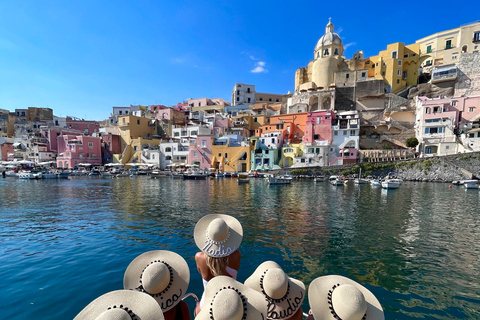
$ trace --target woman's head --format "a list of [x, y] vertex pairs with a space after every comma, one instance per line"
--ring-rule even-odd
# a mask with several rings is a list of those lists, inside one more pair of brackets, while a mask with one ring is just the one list
[[194, 237], [197, 247], [207, 255], [212, 258], [222, 258], [227, 257], [238, 249], [242, 241], [243, 235], [243, 230], [239, 221], [235, 218], [231, 216], [223, 214], [211, 214], [203, 217], [196, 224], [194, 232]]

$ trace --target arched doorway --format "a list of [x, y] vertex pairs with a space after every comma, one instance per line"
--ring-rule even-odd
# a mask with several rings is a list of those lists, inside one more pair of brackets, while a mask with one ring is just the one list
[[329, 110], [331, 107], [331, 99], [330, 95], [327, 96], [322, 99], [322, 109], [325, 110]]

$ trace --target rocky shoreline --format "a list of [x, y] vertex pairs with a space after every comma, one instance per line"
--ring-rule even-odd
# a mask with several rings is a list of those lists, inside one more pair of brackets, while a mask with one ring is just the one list
[[333, 175], [355, 176], [359, 174], [361, 168], [361, 177], [371, 176], [380, 177], [384, 177], [393, 172], [398, 177], [406, 181], [439, 182], [443, 182], [450, 183], [456, 180], [460, 180], [480, 178], [480, 153], [473, 153], [471, 154], [463, 154], [441, 157], [425, 158], [394, 162], [371, 162], [341, 166], [329, 167], [299, 168], [290, 168], [286, 170], [280, 170], [283, 172], [287, 171], [293, 175], [302, 175], [311, 176], [322, 175], [327, 177]]

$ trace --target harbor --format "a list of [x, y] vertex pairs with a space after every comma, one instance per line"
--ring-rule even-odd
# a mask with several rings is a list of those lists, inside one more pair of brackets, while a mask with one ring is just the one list
[[[234, 216], [243, 224], [242, 263], [238, 278], [242, 282], [254, 271], [259, 261], [274, 260], [290, 275], [308, 284], [317, 277], [329, 274], [340, 274], [362, 283], [378, 298], [384, 310], [386, 319], [432, 319], [475, 318], [480, 300], [480, 288], [478, 281], [480, 239], [476, 229], [480, 222], [480, 195], [478, 191], [448, 184], [413, 182], [405, 182], [397, 189], [389, 190], [367, 184], [350, 183], [335, 187], [326, 180], [294, 179], [288, 185], [269, 185], [265, 179], [249, 177], [249, 183], [239, 184], [235, 178], [211, 178], [203, 180], [187, 180], [164, 177], [153, 179], [149, 176], [139, 175], [123, 179], [105, 179], [79, 176], [67, 179], [28, 180], [7, 178], [0, 179], [2, 260], [0, 274], [8, 284], [1, 294], [0, 301], [7, 302], [4, 315], [8, 318], [36, 318], [40, 314], [49, 314], [48, 319], [71, 319], [90, 301], [101, 294], [121, 288], [123, 275], [130, 261], [139, 254], [151, 250], [171, 250], [183, 256], [190, 267], [191, 279], [187, 292], [200, 296], [202, 292], [201, 276], [196, 272], [194, 257], [197, 250], [193, 240], [193, 227], [200, 217], [210, 213], [226, 213]], [[186, 299], [192, 311], [195, 301], [191, 298]], [[303, 309], [309, 310], [306, 300]]]

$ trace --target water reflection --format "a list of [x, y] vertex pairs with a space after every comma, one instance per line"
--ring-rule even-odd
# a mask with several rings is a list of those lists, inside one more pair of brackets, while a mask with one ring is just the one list
[[[196, 271], [193, 256], [197, 250], [192, 237], [194, 225], [201, 216], [210, 213], [224, 213], [236, 216], [244, 226], [244, 240], [242, 244], [242, 265], [238, 280], [245, 280], [262, 261], [273, 260], [281, 264], [286, 272], [308, 284], [314, 278], [327, 274], [341, 274], [361, 282], [377, 296], [386, 310], [386, 318], [475, 318], [480, 300], [480, 284], [478, 280], [480, 265], [480, 236], [477, 231], [480, 224], [479, 194], [441, 184], [409, 183], [396, 190], [352, 185], [333, 187], [326, 183], [294, 182], [289, 186], [269, 186], [262, 180], [252, 180], [250, 184], [238, 185], [235, 179], [192, 181], [139, 177], [122, 179], [81, 179], [58, 181], [37, 181], [1, 180], [0, 235], [0, 274], [10, 285], [0, 296], [0, 301], [12, 297], [6, 316], [21, 312], [27, 316], [60, 305], [56, 319], [71, 318], [96, 295], [120, 288], [124, 269], [137, 254], [154, 249], [174, 250], [186, 258], [191, 270], [191, 283], [189, 291], [200, 295], [202, 291], [201, 279]], [[25, 287], [36, 293], [28, 310], [22, 309]], [[90, 289], [79, 293], [76, 289], [86, 286]]]

